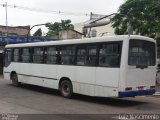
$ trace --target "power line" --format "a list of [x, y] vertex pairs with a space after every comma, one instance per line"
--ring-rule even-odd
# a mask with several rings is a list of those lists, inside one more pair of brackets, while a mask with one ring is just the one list
[[[77, 12], [78, 13], [74, 12], [69, 12], [65, 11], [67, 12], [63, 11], [59, 11], [61, 10], [57, 11], [48, 10], [33, 8], [23, 6], [15, 5], [8, 4], [7, 7], [20, 9], [23, 10], [32, 11], [36, 12], [40, 12], [54, 14], [66, 15], [81, 16], [89, 16], [91, 15], [87, 13], [83, 13]], [[0, 6], [5, 7], [5, 4], [0, 4]]]

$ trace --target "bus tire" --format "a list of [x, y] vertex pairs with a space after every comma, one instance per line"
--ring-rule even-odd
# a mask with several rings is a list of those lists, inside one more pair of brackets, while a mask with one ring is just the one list
[[68, 80], [63, 80], [60, 84], [60, 92], [63, 97], [67, 98], [71, 98], [71, 97], [73, 93], [73, 88], [71, 82]]
[[11, 75], [12, 85], [18, 87], [20, 84], [20, 82], [18, 82], [18, 77], [16, 73], [15, 73]]

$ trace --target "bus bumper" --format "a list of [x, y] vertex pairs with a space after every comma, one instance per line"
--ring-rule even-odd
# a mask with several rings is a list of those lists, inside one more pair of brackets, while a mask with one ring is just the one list
[[123, 92], [119, 92], [119, 97], [129, 97], [140, 96], [147, 95], [151, 95], [155, 93], [155, 89], [148, 89], [150, 90], [145, 90], [131, 91]]

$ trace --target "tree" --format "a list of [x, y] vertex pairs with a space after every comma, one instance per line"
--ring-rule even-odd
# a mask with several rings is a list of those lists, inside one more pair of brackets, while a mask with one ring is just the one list
[[49, 31], [48, 30], [47, 36], [50, 36], [59, 35], [59, 31], [63, 30], [67, 30], [74, 29], [74, 27], [71, 23], [71, 20], [61, 20], [61, 22], [55, 22], [54, 24], [50, 23], [45, 26], [48, 27]]
[[34, 36], [42, 36], [42, 31], [40, 27], [33, 35]]
[[111, 21], [112, 21], [112, 25], [115, 29], [115, 34], [121, 35], [122, 34], [126, 34], [128, 26], [132, 26], [133, 29], [136, 34], [138, 34], [148, 36], [154, 38], [156, 37], [156, 33], [159, 32], [160, 32], [160, 0], [126, 0], [125, 3], [120, 6], [118, 11], [119, 15], [117, 14], [113, 17]]

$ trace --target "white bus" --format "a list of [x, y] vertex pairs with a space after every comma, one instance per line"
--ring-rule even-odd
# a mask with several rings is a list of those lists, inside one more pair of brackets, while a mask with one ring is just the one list
[[12, 81], [13, 85], [17, 86], [21, 83], [25, 83], [56, 89], [60, 91], [63, 97], [70, 98], [73, 93], [76, 93], [90, 96], [107, 97], [132, 97], [142, 95], [150, 95], [155, 93], [156, 67], [156, 45], [155, 40], [150, 38], [141, 36], [133, 35], [124, 35], [120, 36], [112, 36], [96, 38], [89, 38], [72, 40], [52, 41], [35, 43], [15, 44], [6, 45], [5, 50], [4, 78]]

